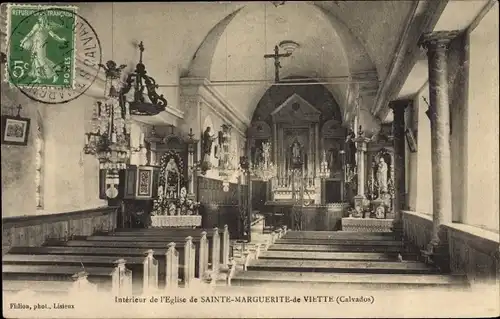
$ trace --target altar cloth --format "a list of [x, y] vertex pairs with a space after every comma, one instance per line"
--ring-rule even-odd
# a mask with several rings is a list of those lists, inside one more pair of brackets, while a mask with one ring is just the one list
[[180, 215], [168, 216], [162, 215], [160, 216], [151, 216], [151, 227], [157, 227], [161, 228], [172, 227], [200, 227], [202, 223], [202, 215]]
[[392, 225], [393, 223], [393, 219], [384, 219], [366, 218], [344, 217], [342, 220], [342, 230], [345, 231], [373, 232], [391, 232]]

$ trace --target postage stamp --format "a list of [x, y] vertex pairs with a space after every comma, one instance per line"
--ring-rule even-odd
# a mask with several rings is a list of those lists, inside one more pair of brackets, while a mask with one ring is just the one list
[[86, 20], [77, 14], [77, 8], [72, 6], [50, 6], [15, 4], [9, 4], [7, 8], [8, 30], [7, 48], [8, 48], [6, 71], [7, 81], [33, 100], [51, 104], [65, 103], [76, 98], [82, 94], [91, 86], [98, 74], [101, 61], [101, 48], [99, 40], [94, 30]]

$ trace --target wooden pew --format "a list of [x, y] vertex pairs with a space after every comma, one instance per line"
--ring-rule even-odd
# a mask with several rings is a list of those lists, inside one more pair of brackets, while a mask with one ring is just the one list
[[[132, 282], [131, 271], [126, 268], [124, 260], [117, 260], [114, 267], [88, 267], [82, 272], [81, 266], [30, 265], [17, 265], [7, 264], [2, 266], [4, 290], [10, 291], [29, 290], [36, 291], [43, 286], [47, 287], [51, 286], [51, 282], [56, 281], [60, 288], [62, 282], [74, 282], [74, 284], [65, 286], [69, 289], [79, 291], [85, 286], [84, 284], [88, 276], [101, 289], [106, 290], [110, 289], [115, 295], [130, 295], [132, 292]], [[30, 286], [26, 286], [27, 281]], [[24, 287], [23, 286], [22, 282], [25, 282]]]
[[[14, 267], [19, 266], [36, 266], [45, 267], [53, 265], [56, 266], [64, 266], [81, 267], [82, 264], [102, 268], [114, 263], [116, 259], [122, 257], [123, 261], [126, 261], [130, 268], [134, 269], [134, 282], [140, 283], [143, 292], [153, 291], [158, 289], [159, 281], [159, 262], [154, 256], [165, 259], [167, 250], [166, 248], [154, 251], [151, 249], [145, 252], [144, 249], [101, 247], [75, 247], [53, 246], [45, 246], [41, 247], [13, 247], [8, 254], [4, 256], [3, 263]], [[146, 257], [139, 257], [144, 255], [146, 252]], [[120, 268], [122, 274], [124, 270]], [[194, 268], [194, 264], [190, 267]]]
[[[156, 247], [155, 242], [163, 244], [170, 241], [179, 244], [181, 240], [184, 240], [184, 235], [188, 234], [193, 238], [193, 242], [197, 243], [200, 242], [199, 262], [198, 271], [199, 276], [201, 279], [208, 269], [208, 265], [206, 261], [207, 257], [212, 266], [212, 272], [218, 273], [221, 267], [222, 261], [222, 268], [226, 269], [229, 262], [230, 252], [230, 237], [228, 227], [226, 225], [221, 237], [220, 232], [217, 227], [210, 233], [202, 232], [198, 234], [198, 229], [187, 231], [178, 232], [174, 229], [155, 229], [153, 232], [148, 229], [142, 230], [137, 230], [123, 231], [119, 233], [110, 233], [106, 235], [88, 236], [85, 241], [102, 243], [105, 242], [132, 242], [137, 243], [137, 247], [141, 245], [144, 247]], [[67, 245], [74, 245], [81, 244], [83, 241], [70, 241]], [[123, 245], [130, 248], [130, 244], [121, 244], [116, 243], [113, 247], [123, 247]], [[87, 246], [93, 245], [86, 243]], [[208, 253], [204, 252], [206, 248]]]
[[[84, 265], [92, 267], [106, 267], [115, 263], [117, 256], [109, 256], [73, 255], [65, 255], [43, 254], [38, 255], [34, 254], [8, 254], [3, 257], [3, 264], [18, 265], [50, 265], [59, 266], [63, 265], [68, 266], [79, 266]], [[142, 267], [142, 285], [143, 291], [146, 291], [158, 289], [158, 261], [153, 257], [154, 251], [151, 249], [145, 252], [146, 257], [127, 257], [126, 262], [129, 267], [138, 270]]]
[[[182, 279], [190, 278], [192, 270], [195, 277], [202, 278], [207, 271], [209, 262], [210, 261], [208, 253], [209, 250], [205, 232], [203, 232], [200, 238], [194, 239], [189, 236], [184, 240], [178, 239], [171, 240], [180, 248], [182, 254], [180, 262], [181, 267], [185, 270], [182, 273]], [[96, 240], [71, 240], [67, 242], [60, 243], [60, 245], [75, 247], [115, 248], [144, 248], [148, 247], [154, 249], [167, 247], [168, 240], [146, 242], [142, 241], [115, 241], [113, 236], [103, 236], [107, 238], [98, 241]], [[195, 263], [192, 267], [186, 268], [191, 262]]]
[[[136, 241], [145, 238], [149, 239], [146, 241], [160, 241], [164, 238], [172, 239], [177, 238], [181, 238], [183, 239], [188, 236], [192, 236], [195, 240], [199, 235], [200, 229], [157, 228], [156, 228], [147, 228], [149, 229], [127, 230], [119, 230], [105, 234], [108, 236], [91, 236], [86, 238], [89, 240], [100, 240], [104, 237], [112, 236], [119, 240], [128, 241], [132, 240]], [[228, 225], [225, 225], [222, 231], [217, 228], [207, 234], [207, 237], [210, 241], [209, 248], [212, 256], [212, 247], [216, 247], [214, 237], [218, 237], [220, 241], [220, 245], [216, 248], [220, 251], [219, 264], [215, 265], [219, 267], [221, 262], [223, 268], [227, 268], [231, 254], [230, 239], [230, 235]]]

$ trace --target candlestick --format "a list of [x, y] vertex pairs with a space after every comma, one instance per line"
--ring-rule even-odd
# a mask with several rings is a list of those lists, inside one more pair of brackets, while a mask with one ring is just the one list
[[144, 146], [144, 141], [145, 137], [143, 132], [141, 132], [140, 135], [140, 139], [139, 144], [141, 147]]

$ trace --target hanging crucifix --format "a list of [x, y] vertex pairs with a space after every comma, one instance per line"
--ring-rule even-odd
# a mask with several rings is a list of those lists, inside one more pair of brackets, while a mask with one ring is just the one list
[[279, 47], [276, 45], [274, 50], [274, 54], [268, 54], [264, 55], [264, 58], [272, 58], [274, 59], [275, 71], [275, 82], [277, 83], [280, 81], [279, 76], [279, 69], [282, 67], [280, 63], [280, 58], [284, 57], [288, 57], [291, 56], [292, 52], [282, 53], [280, 55], [279, 51]]

